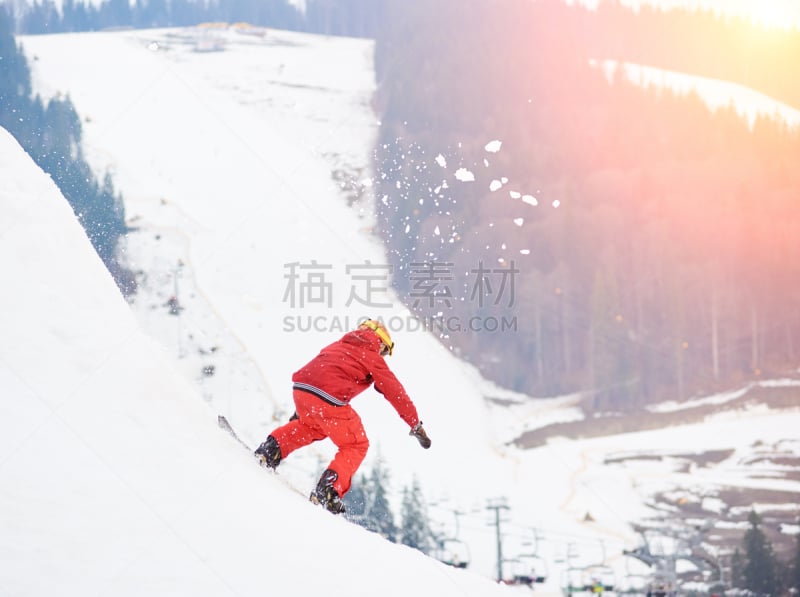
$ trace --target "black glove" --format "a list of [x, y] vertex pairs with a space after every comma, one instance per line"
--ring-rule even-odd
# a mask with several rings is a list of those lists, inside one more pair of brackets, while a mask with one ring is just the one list
[[420, 420], [417, 425], [412, 428], [409, 434], [413, 436], [417, 439], [419, 443], [424, 449], [428, 449], [431, 445], [431, 441], [424, 429]]

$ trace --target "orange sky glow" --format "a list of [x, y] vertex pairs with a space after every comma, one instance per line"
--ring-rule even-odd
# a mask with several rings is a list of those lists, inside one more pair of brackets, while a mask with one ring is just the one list
[[[683, 7], [709, 9], [726, 14], [745, 17], [767, 28], [793, 28], [800, 29], [800, 0], [620, 0], [622, 4], [637, 7], [643, 5], [653, 5], [665, 8], [679, 8]], [[600, 0], [578, 0], [578, 3], [595, 8]], [[575, 0], [567, 0], [571, 5]]]

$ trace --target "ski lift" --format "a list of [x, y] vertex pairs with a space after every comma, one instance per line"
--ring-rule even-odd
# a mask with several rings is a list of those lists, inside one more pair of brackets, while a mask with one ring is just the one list
[[677, 594], [676, 589], [676, 585], [674, 576], [668, 572], [656, 570], [651, 581], [647, 588], [646, 597], [673, 597]]
[[524, 585], [531, 586], [535, 583], [544, 583], [548, 575], [548, 570], [547, 561], [538, 555], [539, 541], [539, 536], [537, 530], [533, 528], [533, 541], [528, 540], [522, 541], [522, 547], [526, 548], [526, 552], [521, 554], [514, 558], [504, 561], [511, 564], [510, 568], [511, 572], [510, 577], [505, 584]]
[[463, 513], [453, 509], [455, 520], [455, 532], [453, 536], [438, 540], [438, 555], [436, 559], [450, 566], [463, 569], [468, 567], [471, 559], [469, 547], [465, 542], [458, 539], [460, 530], [459, 517]]
[[567, 568], [562, 576], [562, 589], [565, 595], [570, 595], [576, 593], [588, 593], [596, 595], [600, 595], [608, 591], [614, 591], [616, 583], [614, 570], [608, 566], [601, 564], [588, 565], [590, 566], [574, 568]]
[[[671, 597], [677, 594], [680, 583], [687, 580], [685, 569], [679, 576], [678, 563], [688, 563], [694, 568], [692, 573], [704, 581], [713, 574], [720, 577], [720, 567], [718, 562], [702, 549], [702, 536], [712, 526], [708, 521], [689, 529], [678, 526], [672, 526], [664, 528], [653, 528], [640, 531], [644, 543], [633, 550], [624, 550], [623, 554], [648, 566], [650, 570], [646, 591], [647, 597]], [[664, 544], [670, 548], [665, 550]]]
[[470, 553], [468, 545], [461, 540], [454, 538], [440, 540], [439, 549], [439, 560], [448, 565], [458, 568], [468, 568], [470, 561]]
[[[632, 593], [643, 595], [646, 593], [652, 579], [652, 571], [650, 565], [635, 557], [625, 557], [624, 560], [624, 576], [617, 589], [617, 592]], [[627, 550], [622, 553], [628, 556]]]
[[613, 591], [616, 584], [614, 570], [608, 566], [600, 564], [601, 565], [593, 565], [585, 567], [582, 571], [583, 585], [585, 591], [597, 594], [601, 594], [606, 591]]
[[564, 595], [569, 596], [575, 593], [583, 592], [583, 583], [579, 568], [566, 568], [562, 573], [561, 584]]
[[606, 564], [606, 547], [604, 541], [600, 540], [599, 545], [600, 551], [599, 556], [599, 560], [595, 560], [596, 563], [583, 566], [579, 568], [580, 582], [579, 587], [585, 592], [597, 595], [601, 595], [606, 592], [613, 592], [617, 587], [615, 570]]
[[547, 566], [545, 560], [534, 554], [525, 554], [513, 559], [505, 560], [511, 564], [511, 577], [505, 584], [524, 585], [531, 586], [536, 583], [545, 583], [547, 576]]

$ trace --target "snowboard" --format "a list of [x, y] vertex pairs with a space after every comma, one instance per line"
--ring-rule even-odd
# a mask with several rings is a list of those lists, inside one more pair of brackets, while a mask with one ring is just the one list
[[[225, 416], [218, 414], [218, 424], [220, 428], [224, 430], [242, 447], [249, 453], [253, 460], [257, 462], [257, 459], [254, 454], [254, 449], [250, 446], [238, 435]], [[301, 496], [312, 504], [316, 506], [324, 507], [312, 492], [309, 498], [308, 496], [279, 475], [275, 469], [267, 469], [273, 476], [294, 492]], [[343, 512], [341, 513], [346, 519], [346, 514]], [[260, 468], [267, 468], [262, 466], [259, 463]]]
[[[243, 448], [244, 448], [257, 464], [262, 468], [267, 468], [261, 466], [254, 455], [254, 449], [249, 446], [237, 433], [224, 415], [218, 415], [218, 424], [220, 428], [224, 430]], [[292, 485], [285, 479], [279, 476], [274, 469], [267, 469], [269, 473], [273, 475], [277, 479], [288, 488], [307, 499], [307, 496], [301, 491]]]

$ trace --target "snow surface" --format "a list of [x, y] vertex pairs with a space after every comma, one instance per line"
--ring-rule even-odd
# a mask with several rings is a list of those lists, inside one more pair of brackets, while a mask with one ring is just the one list
[[175, 370], [163, 349], [143, 333], [57, 188], [4, 130], [0, 130], [0, 163], [15, 175], [0, 177], [0, 259], [8, 284], [0, 297], [0, 322], [5, 336], [0, 352], [0, 472], [4, 481], [0, 497], [0, 595], [261, 595], [265, 594], [402, 595], [417, 593], [421, 585], [436, 595], [507, 595], [509, 590], [482, 577], [445, 566], [415, 550], [390, 543], [316, 507], [254, 464], [252, 458], [227, 436], [216, 430], [215, 414], [200, 400], [196, 389]]
[[[561, 439], [535, 450], [519, 451], [504, 443], [524, 430], [581, 417], [571, 396], [537, 403], [488, 383], [412, 320], [392, 292], [375, 290], [372, 309], [347, 299], [354, 280], [347, 266], [386, 264], [382, 248], [372, 235], [369, 156], [377, 125], [369, 108], [374, 85], [370, 42], [272, 31], [260, 39], [228, 30], [185, 29], [22, 37], [38, 94], [69, 94], [83, 121], [87, 157], [99, 175], [109, 169], [123, 194], [132, 231], [127, 238], [127, 258], [142, 272], [140, 293], [130, 307], [123, 301], [56, 188], [7, 135], [2, 135], [0, 187], [0, 258], [9, 291], [0, 294], [0, 476], [0, 594], [27, 595], [144, 594], [383, 594], [490, 595], [514, 590], [490, 583], [497, 567], [493, 505], [503, 497], [503, 557], [522, 561], [533, 549], [549, 580], [537, 592], [556, 594], [567, 566], [605, 562], [624, 574], [622, 550], [639, 544], [630, 523], [652, 514], [646, 500], [656, 490], [702, 485], [711, 497], [718, 484], [749, 484], [737, 463], [757, 441], [798, 438], [800, 412], [735, 411], [695, 425], [581, 441]], [[320, 511], [261, 469], [215, 425], [217, 413], [225, 414], [251, 445], [291, 413], [289, 375], [364, 314], [403, 324], [394, 333], [398, 348], [390, 363], [415, 401], [434, 445], [422, 451], [392, 409], [373, 391], [355, 400], [372, 443], [365, 469], [380, 455], [390, 467], [395, 498], [417, 476], [436, 523], [468, 544], [473, 572], [456, 571]], [[680, 472], [666, 460], [607, 466], [607, 457], [634, 452], [670, 451], [734, 449], [737, 457], [712, 470]], [[334, 293], [331, 306], [310, 301], [301, 309], [287, 300], [287, 264], [313, 264], [321, 265]], [[284, 461], [279, 475], [305, 494], [334, 450], [327, 441]], [[332, 171], [350, 173], [365, 198], [347, 199], [353, 189], [333, 179]], [[165, 303], [175, 293], [185, 310], [169, 316]], [[800, 484], [760, 478], [761, 482], [800, 492]], [[210, 34], [222, 51], [196, 52]], [[312, 317], [317, 329], [298, 331], [298, 317]]]
[[613, 80], [616, 71], [621, 68], [625, 77], [633, 83], [645, 87], [665, 88], [680, 94], [696, 93], [710, 109], [715, 110], [730, 106], [752, 127], [758, 117], [772, 118], [785, 122], [791, 129], [800, 125], [800, 111], [767, 95], [735, 83], [652, 67], [644, 65], [613, 60], [605, 60], [600, 63], [592, 62], [593, 65], [601, 65], [609, 80]]

